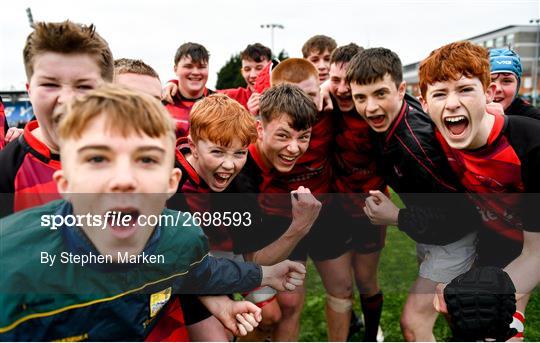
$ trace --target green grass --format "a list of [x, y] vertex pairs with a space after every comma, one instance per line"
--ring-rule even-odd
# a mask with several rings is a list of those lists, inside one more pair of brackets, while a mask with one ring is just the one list
[[[407, 296], [408, 289], [417, 276], [418, 271], [416, 257], [416, 252], [414, 242], [404, 234], [394, 227], [388, 227], [386, 245], [382, 252], [381, 261], [379, 269], [381, 287], [384, 293], [384, 305], [381, 322], [386, 341], [403, 341], [399, 323], [400, 315]], [[327, 341], [326, 324], [324, 313], [325, 293], [319, 276], [313, 264], [309, 261], [308, 266], [307, 293], [304, 309], [302, 314], [301, 325], [300, 341]], [[540, 341], [540, 292], [538, 288], [531, 297], [527, 310], [525, 337], [527, 341]], [[450, 331], [444, 319], [440, 316], [436, 323], [434, 331], [437, 340], [447, 342], [450, 338]], [[357, 294], [354, 308], [357, 314], [361, 313], [358, 303], [358, 296]], [[352, 339], [362, 341], [362, 336], [356, 335]]]

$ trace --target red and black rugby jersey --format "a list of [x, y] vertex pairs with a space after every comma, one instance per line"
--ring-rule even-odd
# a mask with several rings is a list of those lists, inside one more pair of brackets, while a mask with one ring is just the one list
[[317, 194], [329, 193], [331, 190], [332, 172], [331, 161], [331, 147], [333, 140], [333, 122], [332, 113], [324, 112], [319, 112], [317, 121], [312, 128], [311, 137], [308, 149], [298, 160], [292, 170], [283, 176], [287, 178], [287, 187], [283, 192], [289, 192], [296, 189], [300, 186], [308, 187], [312, 193]]
[[[175, 164], [182, 172], [182, 176], [178, 188], [177, 193], [182, 193], [181, 203], [185, 203], [185, 208], [177, 208], [180, 210], [202, 213], [222, 210], [217, 193], [211, 190], [204, 180], [199, 176], [193, 166], [186, 160], [186, 155], [190, 154], [190, 149], [187, 137], [177, 139], [176, 158]], [[233, 241], [226, 227], [203, 227], [202, 227], [209, 240], [210, 250], [233, 251]]]
[[230, 189], [230, 193], [240, 193], [245, 204], [244, 209], [252, 214], [253, 224], [241, 231], [236, 229], [234, 237], [235, 253], [247, 253], [259, 250], [278, 239], [288, 228], [288, 226], [276, 225], [269, 219], [275, 217], [292, 218], [290, 195], [288, 191], [286, 178], [282, 178], [283, 174], [277, 172], [266, 165], [255, 144], [249, 146], [249, 153], [245, 166], [232, 182]]
[[240, 88], [229, 89], [217, 90], [218, 94], [219, 93], [227, 94], [226, 95], [240, 103], [247, 110], [248, 110], [248, 106], [247, 105], [248, 101], [252, 94], [252, 93], [251, 89], [247, 87], [243, 88], [244, 87], [238, 87]]
[[174, 103], [165, 105], [167, 109], [175, 121], [176, 127], [176, 138], [188, 136], [189, 132], [189, 115], [192, 108], [195, 102], [215, 92], [205, 87], [203, 94], [200, 98], [194, 99], [189, 99], [182, 96], [179, 91], [174, 99]]
[[[244, 108], [248, 109], [247, 104], [248, 101], [252, 94], [252, 92], [250, 88], [246, 87], [240, 87], [236, 88], [226, 89], [220, 90], [216, 90], [217, 93], [227, 94], [226, 95], [240, 103]], [[170, 80], [167, 82], [172, 83], [178, 85], [178, 80], [174, 79], [175, 80]]]
[[464, 150], [452, 149], [446, 142], [443, 136], [437, 130], [437, 137], [447, 155], [449, 163], [465, 188], [471, 193], [515, 193], [497, 197], [486, 195], [473, 197], [482, 212], [484, 221], [488, 228], [501, 235], [517, 241], [522, 240], [522, 231], [515, 228], [522, 228], [527, 231], [539, 231], [540, 222], [529, 220], [536, 216], [527, 209], [522, 219], [512, 215], [512, 209], [518, 205], [520, 198], [516, 193], [529, 192], [539, 193], [540, 189], [540, 182], [538, 178], [540, 171], [540, 123], [533, 119], [519, 116], [506, 116], [496, 114], [494, 124], [485, 147], [473, 150]]
[[17, 211], [38, 205], [40, 205], [59, 198], [57, 188], [52, 178], [53, 173], [60, 169], [60, 162], [59, 155], [52, 153], [47, 146], [32, 135], [31, 131], [38, 127], [38, 121], [31, 121], [26, 126], [23, 134], [16, 140], [7, 145], [0, 153], [0, 193], [9, 193], [14, 194], [14, 202], [12, 208], [13, 211]]
[[[475, 208], [466, 197], [458, 194], [463, 188], [449, 165], [445, 154], [438, 141], [434, 132], [434, 124], [416, 99], [406, 93], [402, 107], [387, 132], [379, 133], [370, 130], [376, 151], [378, 172], [392, 189], [398, 193], [406, 208], [399, 210], [398, 227], [418, 243], [445, 245], [456, 241], [476, 229], [480, 220]], [[448, 196], [444, 195], [451, 193], [456, 195]]]
[[[367, 193], [371, 190], [382, 190], [386, 187], [383, 178], [377, 174], [377, 166], [375, 150], [371, 139], [370, 128], [366, 121], [357, 113], [355, 109], [345, 113], [340, 110], [334, 100], [334, 109], [333, 114], [335, 122], [335, 133], [333, 153], [334, 165], [333, 190], [339, 193]], [[363, 206], [356, 205], [352, 202], [344, 202], [344, 206], [348, 213], [356, 215], [365, 216], [364, 212], [361, 210]]]

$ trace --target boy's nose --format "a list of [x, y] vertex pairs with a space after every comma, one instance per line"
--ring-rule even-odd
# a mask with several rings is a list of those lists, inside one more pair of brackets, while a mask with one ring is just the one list
[[135, 192], [137, 183], [135, 175], [134, 175], [132, 166], [128, 163], [122, 162], [118, 162], [115, 169], [114, 175], [110, 181], [109, 188], [110, 192], [120, 192], [118, 193], [127, 192]]

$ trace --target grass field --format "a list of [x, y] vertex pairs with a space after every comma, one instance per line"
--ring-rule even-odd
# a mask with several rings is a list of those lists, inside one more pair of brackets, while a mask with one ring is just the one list
[[[381, 322], [386, 341], [404, 341], [400, 330], [399, 321], [402, 308], [406, 299], [408, 288], [417, 276], [416, 252], [414, 242], [403, 233], [393, 227], [389, 227], [387, 234], [386, 246], [383, 250], [379, 271], [381, 287], [384, 293], [384, 305]], [[301, 328], [300, 341], [327, 341], [324, 311], [325, 298], [323, 285], [311, 261], [308, 265], [307, 295], [301, 321]], [[540, 291], [538, 288], [531, 297], [527, 310], [525, 337], [527, 341], [540, 341]], [[440, 341], [448, 341], [450, 337], [450, 331], [444, 319], [440, 316], [435, 327], [435, 337]], [[354, 310], [359, 314], [361, 313], [358, 303], [358, 295], [356, 295]], [[357, 341], [361, 341], [363, 336], [356, 335], [352, 338]]]

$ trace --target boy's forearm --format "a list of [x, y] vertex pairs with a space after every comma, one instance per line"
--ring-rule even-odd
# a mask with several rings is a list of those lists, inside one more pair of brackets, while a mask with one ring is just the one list
[[288, 258], [288, 257], [300, 241], [305, 235], [303, 232], [303, 228], [300, 228], [298, 224], [293, 221], [287, 231], [275, 241], [263, 248], [253, 253], [249, 254], [251, 261], [264, 266], [276, 264]]

